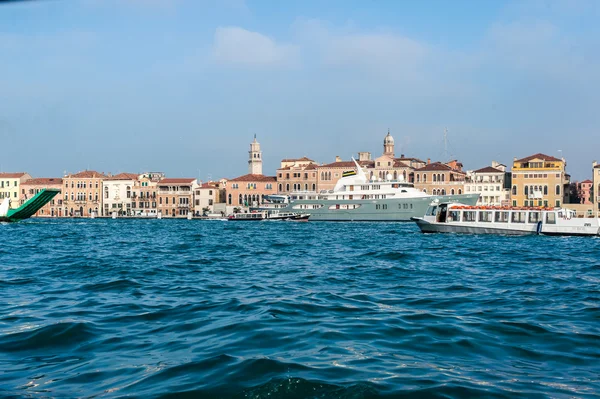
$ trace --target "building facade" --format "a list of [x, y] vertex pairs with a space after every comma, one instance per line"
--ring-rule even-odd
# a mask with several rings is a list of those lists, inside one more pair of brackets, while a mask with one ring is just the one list
[[579, 202], [581, 204], [589, 205], [593, 203], [591, 201], [593, 181], [587, 179], [577, 183], [577, 187]]
[[148, 172], [139, 175], [134, 183], [132, 194], [132, 201], [131, 203], [132, 215], [137, 216], [157, 216], [158, 212], [157, 185], [165, 177], [164, 173], [158, 172]]
[[119, 216], [132, 216], [133, 187], [138, 178], [138, 174], [128, 173], [123, 173], [113, 176], [108, 176], [102, 181], [103, 189], [103, 215], [108, 216], [115, 214]]
[[277, 178], [274, 176], [268, 176], [253, 174], [248, 174], [227, 181], [227, 193], [226, 191], [227, 201], [227, 205], [241, 207], [245, 207], [256, 206], [262, 203], [265, 195], [277, 194]]
[[506, 172], [506, 166], [497, 162], [493, 161], [491, 166], [485, 167], [471, 172], [467, 172], [467, 178], [465, 182], [465, 194], [476, 193], [480, 194], [478, 205], [497, 206], [506, 206], [510, 205], [510, 194], [511, 180], [510, 173]]
[[93, 215], [101, 216], [103, 211], [102, 204], [102, 182], [107, 176], [102, 173], [94, 171], [84, 171], [74, 174], [69, 174], [63, 178], [63, 217], [89, 217]]
[[462, 171], [462, 164], [456, 161], [453, 161], [447, 164], [436, 162], [430, 163], [414, 171], [415, 180], [414, 183], [415, 188], [422, 190], [424, 192], [434, 195], [456, 195], [464, 193], [465, 187], [466, 173]]
[[595, 160], [592, 165], [592, 178], [593, 184], [591, 190], [592, 201], [594, 205], [596, 212], [600, 211], [600, 165]]
[[224, 199], [225, 196], [224, 191], [225, 191], [220, 182], [209, 181], [200, 185], [194, 190], [194, 216], [200, 216], [211, 213], [214, 213], [214, 209], [215, 205], [221, 203]]
[[0, 203], [6, 198], [10, 198], [10, 208], [15, 209], [20, 206], [20, 199], [23, 193], [22, 191], [21, 184], [32, 178], [28, 173], [22, 172], [18, 172], [14, 173], [0, 173]]
[[315, 192], [317, 189], [317, 163], [314, 161], [306, 157], [295, 159], [282, 159], [280, 167], [277, 171], [277, 192], [280, 194], [288, 194], [295, 191], [310, 191]]
[[[61, 190], [63, 189], [63, 180], [60, 178], [37, 178], [33, 179], [30, 179], [23, 183], [21, 183], [21, 198], [20, 203], [21, 205], [41, 191], [41, 190], [49, 188]], [[33, 217], [63, 217], [63, 198], [59, 192], [54, 198], [40, 209]]]
[[514, 159], [513, 164], [512, 173], [511, 201], [513, 206], [540, 206], [559, 207], [568, 202], [570, 178], [566, 171], [566, 162], [567, 161], [539, 153], [520, 159]]
[[190, 178], [166, 178], [157, 183], [158, 212], [164, 217], [182, 218], [187, 217], [189, 213], [193, 212], [193, 196], [195, 188], [198, 186], [196, 179]]

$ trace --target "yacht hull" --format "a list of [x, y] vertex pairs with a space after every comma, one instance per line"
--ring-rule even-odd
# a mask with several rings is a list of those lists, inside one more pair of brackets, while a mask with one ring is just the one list
[[463, 194], [459, 195], [433, 196], [412, 198], [399, 198], [352, 200], [324, 200], [320, 199], [310, 200], [297, 200], [289, 204], [282, 212], [298, 212], [310, 214], [310, 221], [389, 221], [408, 222], [413, 217], [422, 217], [433, 200], [437, 199], [441, 202], [459, 202], [469, 205], [476, 205], [480, 194]]
[[521, 230], [513, 228], [490, 227], [476, 226], [471, 225], [467, 226], [463, 225], [449, 223], [445, 224], [435, 223], [431, 223], [420, 218], [412, 218], [423, 233], [446, 233], [469, 234], [484, 234], [507, 235], [515, 235], [519, 236], [528, 235], [537, 235], [536, 225], [528, 226]]

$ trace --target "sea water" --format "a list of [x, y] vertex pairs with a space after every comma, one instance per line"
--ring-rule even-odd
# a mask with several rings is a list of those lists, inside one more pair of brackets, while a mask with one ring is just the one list
[[240, 222], [181, 220], [33, 220], [0, 226], [0, 397], [116, 397], [359, 398], [376, 397], [597, 398], [600, 391], [600, 238], [515, 237], [463, 235], [422, 235], [413, 223]]

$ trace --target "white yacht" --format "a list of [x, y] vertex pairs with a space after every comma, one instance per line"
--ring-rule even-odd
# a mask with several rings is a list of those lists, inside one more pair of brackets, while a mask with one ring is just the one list
[[412, 183], [406, 182], [402, 179], [398, 180], [370, 180], [355, 160], [357, 171], [344, 172], [342, 177], [337, 183], [333, 190], [318, 192], [295, 192], [290, 194], [289, 203], [280, 211], [291, 212], [298, 212], [310, 214], [310, 221], [410, 221], [412, 217], [424, 215], [430, 203], [435, 199], [442, 201], [455, 201], [475, 205], [480, 194], [443, 195], [437, 196], [430, 195], [415, 188]]
[[536, 234], [553, 235], [596, 236], [600, 234], [600, 223], [597, 217], [589, 218], [577, 217], [576, 212], [570, 209], [558, 208], [499, 207], [479, 206], [472, 206], [459, 203], [433, 202], [427, 210], [425, 216], [413, 218], [423, 233], [460, 233], [481, 234], [532, 235]]

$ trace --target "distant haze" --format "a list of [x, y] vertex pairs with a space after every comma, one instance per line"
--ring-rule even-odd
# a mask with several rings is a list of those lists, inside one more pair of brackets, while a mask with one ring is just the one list
[[26, 171], [35, 176], [51, 177], [87, 169], [116, 173], [123, 172], [163, 171], [170, 177], [230, 178], [247, 173], [248, 146], [256, 133], [265, 158], [264, 174], [274, 174], [280, 159], [307, 156], [319, 162], [332, 162], [337, 154], [346, 160], [361, 150], [381, 155], [383, 138], [389, 128], [396, 141], [396, 154], [444, 161], [443, 131], [448, 127], [448, 156], [461, 160], [467, 170], [481, 168], [495, 160], [510, 166], [513, 159], [540, 152], [557, 157], [565, 156], [573, 179], [591, 178], [591, 162], [600, 157], [600, 1], [514, 1], [300, 1], [84, 0], [76, 1], [32, 1], [0, 3], [0, 168], [4, 171]]

